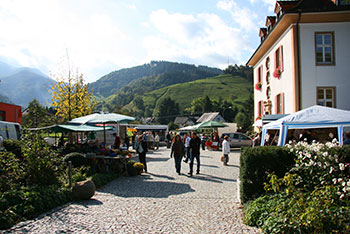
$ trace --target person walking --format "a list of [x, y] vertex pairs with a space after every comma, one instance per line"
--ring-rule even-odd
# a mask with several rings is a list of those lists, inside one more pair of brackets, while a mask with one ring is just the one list
[[227, 163], [229, 159], [228, 154], [229, 156], [230, 150], [229, 138], [226, 134], [224, 137], [224, 140], [222, 144], [222, 153], [224, 157], [223, 160], [223, 165], [226, 166], [227, 166]]
[[180, 175], [181, 173], [181, 165], [182, 157], [186, 156], [185, 155], [185, 149], [184, 145], [181, 140], [181, 137], [178, 135], [176, 135], [173, 140], [173, 142], [171, 148], [171, 152], [170, 157], [174, 156], [176, 172]]
[[159, 149], [159, 145], [160, 139], [159, 135], [156, 131], [155, 135], [156, 133], [155, 140], [155, 146], [157, 150]]
[[200, 172], [200, 150], [201, 142], [199, 138], [198, 138], [196, 133], [194, 131], [192, 134], [192, 137], [190, 141], [191, 156], [190, 159], [190, 172], [188, 173], [191, 177], [193, 173], [193, 170], [194, 158], [196, 158], [197, 166], [197, 174], [201, 173]]
[[170, 132], [168, 132], [166, 136], [167, 144], [167, 148], [170, 148], [171, 144], [171, 139]]
[[139, 136], [139, 142], [138, 142], [136, 150], [139, 156], [139, 160], [144, 166], [144, 171], [147, 172], [146, 156], [147, 148], [147, 142], [143, 140], [143, 136], [141, 136], [143, 135]]
[[185, 132], [184, 137], [184, 144], [186, 152], [186, 157], [184, 161], [185, 163], [189, 162], [187, 161], [190, 160], [190, 142], [191, 138], [190, 137], [190, 133], [186, 134]]

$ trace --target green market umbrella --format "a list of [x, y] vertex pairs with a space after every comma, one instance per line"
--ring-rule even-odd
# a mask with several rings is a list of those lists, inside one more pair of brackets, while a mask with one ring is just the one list
[[215, 121], [209, 121], [201, 123], [198, 127], [199, 129], [202, 128], [218, 128], [227, 127], [228, 125]]

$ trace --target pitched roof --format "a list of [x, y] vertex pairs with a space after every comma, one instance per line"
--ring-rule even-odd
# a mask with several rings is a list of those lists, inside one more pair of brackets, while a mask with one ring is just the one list
[[190, 119], [187, 117], [176, 117], [174, 121], [174, 123], [179, 124], [184, 124]]
[[219, 114], [219, 112], [213, 112], [211, 113], [203, 113], [203, 115], [196, 121], [200, 123], [214, 120]]

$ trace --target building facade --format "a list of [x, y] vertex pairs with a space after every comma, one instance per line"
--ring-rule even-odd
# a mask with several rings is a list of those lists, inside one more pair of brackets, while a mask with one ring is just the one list
[[275, 16], [267, 16], [265, 28], [260, 29], [259, 35], [262, 42], [246, 64], [254, 67], [254, 109], [255, 120], [267, 114], [289, 114], [314, 105], [320, 105], [342, 109], [350, 110], [350, 76], [347, 70], [350, 64], [350, 1], [314, 0], [297, 0], [293, 1], [276, 1]]
[[22, 124], [22, 115], [21, 106], [5, 103], [0, 102], [0, 121], [4, 121], [17, 123]]

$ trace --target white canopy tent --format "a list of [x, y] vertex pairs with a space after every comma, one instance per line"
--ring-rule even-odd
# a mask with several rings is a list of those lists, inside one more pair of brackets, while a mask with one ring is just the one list
[[350, 127], [350, 111], [338, 109], [315, 105], [282, 118], [270, 123], [263, 126], [262, 133], [261, 145], [263, 146], [265, 142], [265, 137], [268, 130], [279, 130], [279, 134], [278, 145], [281, 146], [285, 145], [288, 131], [290, 129], [300, 129], [323, 128], [337, 128], [339, 142], [342, 146], [343, 142], [343, 137], [344, 127]]

